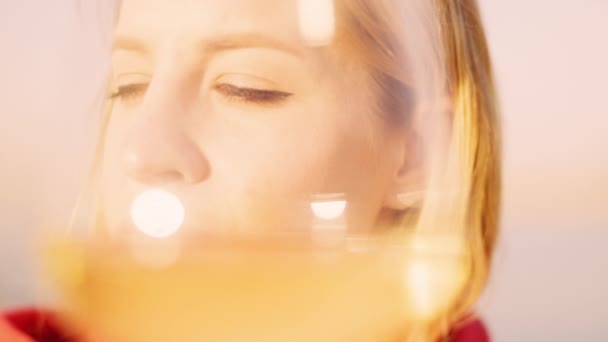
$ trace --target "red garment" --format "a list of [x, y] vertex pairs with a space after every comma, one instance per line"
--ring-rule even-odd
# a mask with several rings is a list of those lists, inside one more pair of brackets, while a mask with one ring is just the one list
[[[62, 327], [54, 314], [34, 309], [30, 309], [10, 312], [0, 317], [0, 342], [84, 342], [72, 334], [68, 333], [66, 329]], [[489, 336], [482, 322], [477, 319], [468, 321], [462, 325], [457, 327], [450, 335], [449, 342], [490, 342]]]
[[77, 338], [61, 325], [56, 316], [50, 312], [33, 309], [25, 309], [23, 310], [8, 312], [4, 316], [0, 316], [0, 342], [78, 342]]
[[483, 323], [480, 319], [474, 318], [475, 319], [466, 320], [463, 324], [456, 327], [450, 334], [448, 341], [451, 342], [489, 342], [490, 338], [488, 333]]

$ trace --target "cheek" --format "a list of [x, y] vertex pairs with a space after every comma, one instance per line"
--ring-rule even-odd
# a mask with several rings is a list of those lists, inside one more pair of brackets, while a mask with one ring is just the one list
[[356, 116], [354, 120], [350, 120], [347, 128], [341, 127], [338, 132], [333, 132], [332, 136], [337, 137], [326, 149], [323, 173], [323, 189], [327, 192], [336, 193], [344, 193], [348, 203], [348, 219], [349, 229], [356, 230], [367, 230], [373, 226], [376, 216], [380, 209], [390, 178], [390, 170], [383, 154], [387, 152], [388, 147], [382, 139], [376, 139], [375, 127], [366, 126], [367, 121], [361, 121]]
[[[343, 194], [348, 203], [347, 225], [356, 229], [370, 227], [380, 207], [388, 176], [388, 171], [381, 162], [379, 150], [383, 147], [381, 140], [372, 143], [374, 127], [370, 127], [363, 113], [359, 115], [342, 107], [342, 112], [335, 103], [312, 106], [307, 111], [296, 110], [292, 113], [283, 113], [283, 119], [275, 122], [269, 122], [261, 130], [247, 129], [246, 132], [259, 132], [248, 139], [246, 145], [241, 140], [238, 148], [233, 148], [215, 163], [217, 181], [233, 189], [231, 202], [241, 205], [240, 217], [249, 223], [273, 221], [272, 225], [285, 224], [310, 227], [311, 217], [310, 201], [318, 195], [329, 194]], [[224, 152], [227, 144], [222, 144]]]

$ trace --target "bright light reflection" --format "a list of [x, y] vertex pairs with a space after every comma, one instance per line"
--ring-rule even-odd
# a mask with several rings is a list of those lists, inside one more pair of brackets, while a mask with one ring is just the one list
[[334, 220], [342, 216], [346, 208], [346, 200], [335, 200], [333, 201], [319, 201], [310, 203], [311, 208], [315, 216], [321, 219], [326, 220]]
[[413, 261], [406, 276], [406, 280], [413, 297], [413, 303], [418, 314], [424, 317], [428, 317], [432, 315], [434, 307], [435, 306], [433, 300], [431, 290], [433, 279], [432, 272], [428, 264], [423, 263], [419, 261]]
[[149, 236], [156, 238], [165, 238], [177, 232], [180, 228], [184, 219], [184, 208], [180, 200], [174, 195], [164, 190], [156, 189], [152, 189], [144, 192], [138, 195], [134, 201], [131, 208], [131, 217], [134, 224], [140, 231]]
[[332, 41], [335, 31], [335, 17], [333, 0], [300, 0], [298, 3], [299, 25], [301, 34], [304, 41], [310, 45], [317, 46], [328, 45]]
[[419, 317], [425, 319], [433, 317], [452, 303], [454, 299], [459, 292], [466, 280], [466, 274], [458, 259], [451, 259], [447, 258], [439, 260], [421, 259], [425, 257], [420, 257], [409, 260], [406, 272], [406, 283], [410, 294], [414, 310]]

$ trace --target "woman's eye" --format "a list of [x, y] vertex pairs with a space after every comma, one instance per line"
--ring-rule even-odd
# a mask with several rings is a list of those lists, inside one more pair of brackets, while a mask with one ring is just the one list
[[231, 100], [246, 102], [257, 104], [277, 104], [284, 101], [293, 94], [287, 92], [272, 90], [260, 89], [244, 87], [239, 87], [229, 84], [219, 84], [215, 86], [215, 90], [228, 99]]
[[130, 84], [118, 86], [115, 92], [113, 92], [110, 96], [111, 99], [118, 99], [126, 104], [132, 104], [136, 103], [142, 98], [146, 91], [148, 87], [148, 83], [133, 83], [135, 84]]

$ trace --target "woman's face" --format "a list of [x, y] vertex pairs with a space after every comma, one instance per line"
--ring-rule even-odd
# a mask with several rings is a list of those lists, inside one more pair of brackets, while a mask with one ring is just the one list
[[176, 194], [183, 202], [186, 213], [185, 224], [194, 229], [244, 230], [308, 229], [314, 219], [310, 205], [319, 195], [340, 194], [347, 204], [343, 222], [353, 231], [372, 228], [391, 191], [403, 159], [401, 138], [373, 111], [375, 100], [368, 87], [368, 76], [363, 68], [332, 46], [311, 47], [301, 39], [296, 0], [124, 0], [115, 33], [112, 57], [112, 94], [114, 104], [105, 136], [102, 177], [104, 214], [111, 228], [128, 224], [130, 204], [136, 195], [149, 188], [164, 188]]

